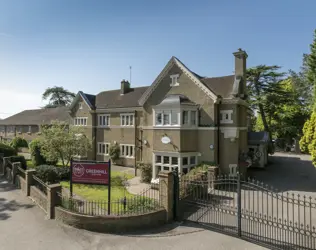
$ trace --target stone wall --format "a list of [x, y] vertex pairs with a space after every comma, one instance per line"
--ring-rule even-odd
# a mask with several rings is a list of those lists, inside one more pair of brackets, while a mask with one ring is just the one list
[[133, 232], [137, 230], [141, 230], [145, 229], [154, 228], [162, 225], [166, 223], [166, 210], [164, 209], [157, 211], [141, 215], [129, 216], [92, 216], [74, 213], [60, 207], [55, 207], [55, 219], [69, 225], [77, 228], [82, 229], [98, 232], [109, 233], [124, 233]]
[[47, 196], [37, 188], [35, 186], [31, 186], [30, 189], [30, 198], [41, 208], [46, 212], [47, 212]]

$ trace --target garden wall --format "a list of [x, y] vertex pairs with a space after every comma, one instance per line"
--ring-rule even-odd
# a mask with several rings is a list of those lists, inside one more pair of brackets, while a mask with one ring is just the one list
[[18, 175], [15, 177], [18, 178], [19, 186], [21, 189], [24, 195], [27, 191], [27, 185], [26, 180], [22, 177]]
[[35, 186], [31, 186], [30, 189], [30, 198], [41, 208], [46, 212], [47, 212], [47, 196], [36, 187]]
[[55, 207], [55, 219], [69, 225], [80, 229], [84, 229], [97, 232], [110, 233], [124, 233], [133, 232], [137, 230], [153, 228], [165, 224], [167, 215], [165, 209], [145, 214], [132, 216], [92, 216], [74, 213], [60, 207]]

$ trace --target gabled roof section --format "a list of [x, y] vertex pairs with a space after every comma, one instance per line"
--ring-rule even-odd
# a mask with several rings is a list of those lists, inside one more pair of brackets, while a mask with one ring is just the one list
[[202, 82], [210, 89], [215, 93], [218, 95], [219, 95], [224, 98], [229, 98], [231, 93], [232, 93], [235, 79], [235, 77], [234, 75], [230, 75], [228, 76], [216, 77], [206, 78], [206, 77], [201, 79]]
[[69, 123], [71, 120], [71, 118], [68, 111], [68, 107], [67, 107], [61, 106], [63, 107], [49, 108], [38, 109], [30, 110], [25, 110], [21, 112], [0, 121], [0, 126], [3, 125], [34, 125], [49, 124], [53, 121], [56, 120], [65, 122]]
[[145, 92], [140, 99], [139, 103], [142, 107], [157, 87], [161, 81], [166, 75], [168, 73], [172, 66], [177, 65], [182, 71], [185, 74], [199, 87], [215, 102], [217, 102], [218, 98], [216, 94], [210, 89], [201, 81], [201, 77], [195, 73], [191, 71], [177, 58], [173, 56], [152, 84]]
[[84, 93], [81, 91], [79, 91], [73, 100], [69, 108], [70, 110], [74, 108], [75, 104], [76, 105], [80, 98], [81, 97], [90, 109], [90, 110], [94, 110], [95, 108], [95, 95], [88, 94]]

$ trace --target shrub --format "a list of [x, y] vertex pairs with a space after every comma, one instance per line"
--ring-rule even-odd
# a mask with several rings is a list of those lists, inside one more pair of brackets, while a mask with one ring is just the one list
[[138, 162], [140, 163], [137, 163], [137, 168], [141, 170], [141, 182], [150, 183], [150, 182], [152, 178], [152, 166], [151, 164], [147, 164], [142, 162]]
[[34, 166], [38, 166], [41, 165], [46, 164], [46, 159], [41, 155], [41, 151], [40, 140], [38, 139], [34, 139], [29, 145], [31, 157], [32, 158], [32, 162]]
[[16, 162], [20, 162], [21, 164], [22, 169], [26, 170], [27, 168], [27, 166], [26, 161], [24, 156], [12, 156], [11, 155], [10, 160], [12, 163]]
[[48, 165], [41, 165], [39, 166], [35, 167], [36, 171], [35, 175], [44, 182], [50, 184], [58, 183], [60, 182], [60, 178], [57, 167], [56, 166]]
[[156, 210], [159, 206], [158, 202], [154, 199], [146, 198], [148, 197], [136, 197], [132, 199], [127, 201], [126, 211], [129, 212], [136, 212], [134, 213], [141, 212], [147, 212]]
[[110, 146], [109, 151], [109, 155], [112, 161], [114, 162], [119, 159], [120, 155], [120, 149], [118, 145], [116, 144], [114, 144]]
[[13, 156], [17, 154], [16, 150], [12, 147], [6, 144], [2, 143], [0, 143], [0, 153], [4, 154], [4, 157], [8, 157]]
[[67, 167], [62, 166], [64, 167], [56, 167], [56, 170], [60, 180], [62, 181], [65, 180], [70, 180], [70, 167], [65, 166]]
[[303, 135], [299, 143], [300, 143], [300, 148], [302, 152], [306, 153], [310, 153], [312, 158], [312, 162], [315, 167], [316, 165], [316, 112], [313, 112], [310, 119], [304, 124], [303, 133]]
[[28, 147], [28, 145], [27, 141], [23, 138], [19, 137], [15, 137], [10, 143], [10, 146], [17, 150], [20, 147]]

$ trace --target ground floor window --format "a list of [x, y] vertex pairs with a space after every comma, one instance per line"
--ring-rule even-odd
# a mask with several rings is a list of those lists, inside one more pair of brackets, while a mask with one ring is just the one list
[[188, 173], [191, 169], [192, 168], [196, 166], [198, 161], [197, 158], [198, 153], [193, 152], [195, 153], [188, 154], [188, 153], [183, 154], [179, 153], [154, 153], [153, 158], [154, 156], [153, 163], [153, 179], [158, 178], [158, 175], [160, 171], [172, 171], [176, 168], [178, 168], [180, 174], [184, 174]]
[[120, 153], [121, 157], [126, 158], [133, 158], [134, 156], [134, 145], [120, 144]]
[[106, 143], [100, 142], [98, 144], [97, 153], [100, 155], [109, 155], [109, 151], [110, 143]]

